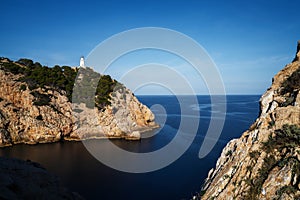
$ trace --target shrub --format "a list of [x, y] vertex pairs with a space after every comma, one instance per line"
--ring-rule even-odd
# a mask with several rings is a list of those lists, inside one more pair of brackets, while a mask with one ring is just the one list
[[201, 190], [199, 196], [201, 197], [202, 195], [203, 197], [206, 192], [206, 190]]
[[283, 103], [281, 103], [282, 108], [283, 107], [286, 107], [293, 104], [295, 100], [294, 94], [291, 94], [291, 96], [287, 97]]
[[255, 159], [256, 159], [260, 156], [260, 152], [258, 151], [252, 151], [249, 153], [250, 157], [250, 158]]
[[291, 76], [286, 79], [282, 84], [283, 89], [281, 90], [281, 94], [292, 93], [296, 90], [299, 90], [300, 88], [300, 68], [299, 68], [291, 74]]
[[1, 64], [3, 65], [5, 71], [11, 72], [11, 73], [15, 74], [19, 74], [24, 72], [25, 70], [25, 68], [21, 67], [18, 65], [12, 62], [6, 62]]
[[111, 99], [110, 95], [114, 90], [115, 85], [116, 87], [116, 81], [112, 80], [110, 76], [108, 75], [102, 75], [100, 78], [98, 85], [97, 85], [95, 102], [96, 106], [100, 109], [103, 109], [105, 106], [110, 104], [110, 99]]
[[232, 154], [232, 150], [228, 150], [225, 155], [226, 156], [231, 156]]
[[65, 66], [62, 68], [57, 65], [52, 68], [42, 66], [38, 63], [34, 63], [36, 64], [31, 65], [31, 67], [26, 69], [24, 72], [24, 77], [23, 77], [18, 80], [23, 81], [25, 81], [28, 85], [29, 89], [32, 90], [40, 87], [43, 88], [48, 87], [54, 90], [61, 91], [66, 91], [66, 95], [71, 102], [71, 96], [74, 83], [76, 76], [76, 71], [70, 67]]
[[39, 106], [50, 105], [51, 99], [49, 96], [49, 95], [38, 93], [40, 92], [35, 91], [30, 93], [31, 94], [35, 97], [34, 103], [33, 101], [33, 105]]
[[297, 191], [297, 189], [292, 186], [284, 186], [282, 187], [278, 190], [276, 192], [277, 198], [273, 198], [276, 199], [281, 199], [281, 198], [284, 193], [288, 194], [292, 194], [290, 193], [295, 194]]
[[24, 65], [28, 67], [32, 66], [33, 65], [33, 61], [29, 59], [23, 58], [20, 59], [16, 62], [23, 65]]
[[275, 122], [272, 118], [272, 120], [268, 122], [268, 127], [269, 129], [275, 125]]
[[[78, 82], [77, 83], [78, 89], [80, 92], [80, 94], [73, 94], [76, 101], [85, 102], [87, 106], [88, 107], [92, 108], [95, 106], [100, 110], [104, 110], [105, 105], [110, 105], [111, 94], [115, 89], [116, 86], [120, 85], [117, 81], [113, 80], [109, 75], [101, 75], [98, 73], [89, 68], [84, 69], [80, 70], [80, 74], [83, 78]], [[93, 90], [95, 89], [96, 91]], [[94, 98], [92, 99], [89, 98]]]
[[255, 179], [249, 179], [245, 182], [250, 186], [250, 188], [246, 197], [246, 199], [257, 199], [258, 196], [261, 192], [264, 181], [268, 178], [269, 173], [271, 169], [273, 169], [277, 162], [274, 156], [272, 155], [270, 155], [266, 157], [265, 156], [264, 161], [262, 166], [258, 171], [258, 176], [255, 177]]
[[294, 148], [300, 145], [300, 128], [296, 125], [290, 125], [286, 124], [284, 125], [283, 125], [282, 129], [279, 129], [275, 130], [275, 135], [273, 138], [270, 134], [268, 140], [269, 141], [264, 142], [263, 145], [263, 149], [267, 151], [267, 152], [271, 152], [273, 149], [277, 148], [281, 151], [284, 148]]
[[246, 167], [247, 171], [252, 171], [253, 167], [254, 166], [249, 165]]
[[269, 135], [268, 138], [268, 140], [267, 141], [262, 143], [263, 145], [263, 149], [268, 153], [269, 153], [274, 150], [274, 149], [276, 145], [276, 140], [271, 136], [273, 135]]
[[20, 89], [21, 91], [25, 91], [27, 89], [26, 85], [22, 84], [20, 87]]
[[43, 119], [42, 115], [39, 115], [35, 118], [38, 120], [43, 120]]
[[292, 164], [292, 177], [296, 176], [300, 176], [300, 163], [297, 158], [293, 157], [291, 157], [290, 160], [291, 166]]
[[227, 174], [226, 173], [223, 177], [223, 179], [228, 179], [230, 176]]

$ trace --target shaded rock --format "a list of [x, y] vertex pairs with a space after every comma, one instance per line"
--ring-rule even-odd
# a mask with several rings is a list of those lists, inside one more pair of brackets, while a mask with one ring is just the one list
[[57, 177], [51, 174], [38, 164], [30, 161], [24, 161], [16, 159], [0, 157], [0, 199], [5, 199], [9, 200], [16, 199], [68, 199], [72, 200], [79, 199], [83, 199], [80, 195], [70, 191], [63, 187]]

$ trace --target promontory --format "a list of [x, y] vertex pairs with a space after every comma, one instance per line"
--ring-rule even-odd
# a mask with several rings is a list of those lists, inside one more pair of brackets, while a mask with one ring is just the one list
[[[140, 133], [158, 126], [154, 121], [154, 115], [149, 108], [139, 102], [132, 92], [123, 85], [114, 80], [108, 75], [101, 75], [89, 67], [81, 68], [77, 67], [61, 66], [47, 67], [28, 59], [20, 59], [15, 62], [7, 58], [0, 58], [0, 146], [9, 146], [14, 144], [23, 143], [30, 144], [54, 142], [64, 140], [80, 140], [92, 138], [123, 138], [131, 140], [140, 139]], [[93, 96], [93, 103], [89, 105], [83, 101], [84, 103], [72, 104], [72, 96], [75, 80], [77, 85], [84, 86], [94, 81], [92, 80], [98, 80]], [[83, 97], [88, 91], [83, 86], [80, 92]]]

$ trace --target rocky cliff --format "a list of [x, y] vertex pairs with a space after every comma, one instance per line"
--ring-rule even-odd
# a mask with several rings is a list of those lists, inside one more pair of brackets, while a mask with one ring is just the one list
[[202, 188], [201, 199], [218, 199], [222, 200], [229, 199], [258, 199], [262, 200], [273, 199], [300, 199], [300, 91], [300, 42], [298, 42], [297, 54], [293, 62], [285, 66], [273, 79], [271, 87], [261, 96], [260, 103], [261, 111], [259, 116], [255, 122], [240, 138], [231, 140], [223, 150], [221, 155], [217, 161], [215, 168], [211, 169], [205, 182]]
[[29, 161], [24, 161], [16, 159], [10, 158], [4, 158], [0, 157], [0, 199], [7, 200], [32, 199], [45, 199], [84, 200], [81, 196], [73, 192], [71, 192], [60, 184], [59, 178], [50, 173], [43, 168], [40, 164]]
[[[71, 100], [71, 96], [72, 86], [79, 68], [62, 67], [56, 66], [53, 68], [42, 67], [39, 63], [33, 63], [32, 61], [24, 59], [19, 62], [14, 62], [5, 58], [0, 58], [0, 146], [8, 146], [13, 144], [22, 143], [32, 144], [54, 142], [62, 140], [77, 140], [93, 138], [107, 137], [133, 139], [139, 139], [141, 131], [156, 127], [153, 113], [145, 105], [141, 104], [131, 91], [123, 86], [115, 90], [113, 95], [109, 84], [109, 90], [103, 90], [108, 84], [98, 85], [99, 92], [97, 105], [94, 109], [84, 104], [72, 105]], [[76, 123], [79, 115], [81, 123]], [[95, 113], [92, 117], [91, 113]]]

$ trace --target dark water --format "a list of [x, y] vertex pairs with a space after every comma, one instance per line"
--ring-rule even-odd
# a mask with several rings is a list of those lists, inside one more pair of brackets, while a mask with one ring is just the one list
[[[188, 96], [180, 105], [175, 96], [142, 96], [138, 97], [140, 101], [150, 107], [154, 104], [159, 104], [163, 106], [167, 112], [167, 116], [163, 116], [158, 114], [157, 118], [166, 117], [166, 125], [153, 137], [144, 139], [139, 142], [132, 142], [120, 140], [114, 140], [113, 142], [120, 147], [135, 152], [147, 152], [159, 149], [170, 142], [175, 135], [180, 123], [182, 115], [181, 116], [180, 106], [185, 110], [195, 113], [200, 111], [200, 122], [196, 137], [189, 149], [180, 158], [170, 165], [160, 170], [142, 174], [134, 174], [117, 171], [106, 166], [95, 159], [85, 148], [81, 142], [68, 142], [34, 145], [18, 145], [11, 147], [0, 149], [0, 156], [14, 157], [24, 159], [28, 159], [40, 163], [51, 172], [59, 176], [64, 184], [71, 190], [77, 192], [87, 199], [189, 199], [192, 194], [200, 190], [201, 185], [206, 177], [209, 170], [213, 167], [223, 148], [230, 139], [238, 137], [253, 123], [257, 116], [259, 111], [259, 96], [251, 95], [245, 96], [227, 96], [227, 111], [225, 124], [219, 141], [210, 153], [203, 159], [198, 159], [198, 154], [210, 121], [211, 107], [217, 105], [210, 105], [210, 96], [198, 96], [199, 105], [191, 104]], [[103, 140], [89, 141], [89, 142], [102, 145], [109, 141]], [[190, 115], [184, 117], [194, 120], [196, 116]]]

